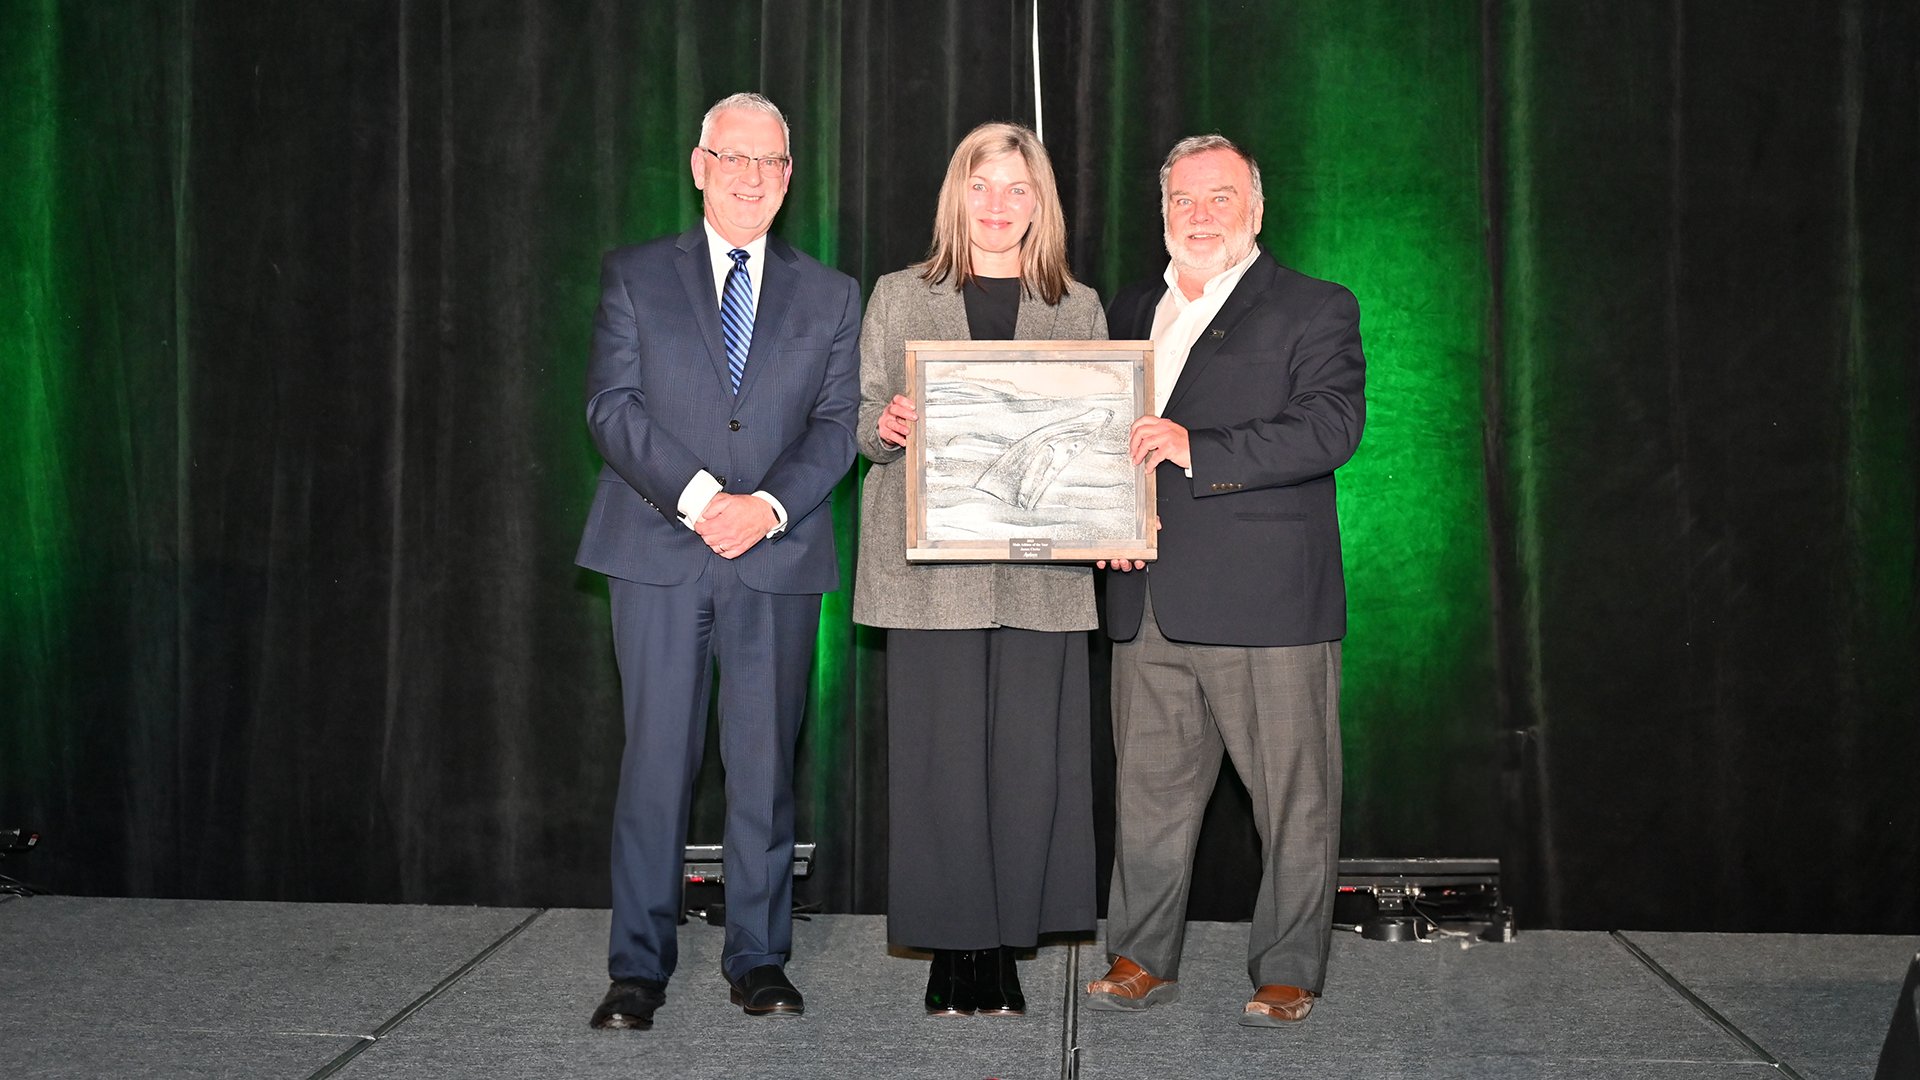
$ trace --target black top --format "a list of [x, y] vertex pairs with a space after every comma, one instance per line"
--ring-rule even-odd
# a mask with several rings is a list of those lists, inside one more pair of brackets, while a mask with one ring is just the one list
[[974, 340], [1014, 340], [1018, 310], [1022, 292], [1021, 278], [992, 278], [975, 276], [963, 292], [970, 337]]

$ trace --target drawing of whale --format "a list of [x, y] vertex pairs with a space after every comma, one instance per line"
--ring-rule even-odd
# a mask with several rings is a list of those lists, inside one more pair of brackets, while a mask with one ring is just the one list
[[992, 463], [974, 484], [975, 488], [1022, 509], [1031, 510], [1038, 505], [1043, 494], [1070, 462], [1086, 450], [1094, 435], [1112, 419], [1113, 412], [1095, 407], [1077, 416], [1043, 426], [1018, 439]]

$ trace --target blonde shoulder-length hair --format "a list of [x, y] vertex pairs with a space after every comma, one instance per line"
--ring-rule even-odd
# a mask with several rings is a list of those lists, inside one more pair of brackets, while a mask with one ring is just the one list
[[1021, 278], [1025, 292], [1057, 305], [1073, 279], [1067, 265], [1064, 218], [1055, 178], [1046, 150], [1032, 130], [1018, 124], [997, 122], [980, 125], [962, 139], [951, 158], [938, 197], [933, 241], [920, 277], [935, 284], [951, 280], [956, 289], [964, 288], [975, 277], [970, 258], [970, 234], [966, 200], [969, 179], [987, 160], [1011, 153], [1021, 154], [1031, 180], [1035, 204], [1034, 218], [1021, 242]]

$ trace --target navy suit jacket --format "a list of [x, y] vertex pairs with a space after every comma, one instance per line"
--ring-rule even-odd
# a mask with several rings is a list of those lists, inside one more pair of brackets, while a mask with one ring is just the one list
[[[1291, 646], [1339, 639], [1345, 634], [1346, 610], [1333, 472], [1356, 451], [1364, 421], [1364, 369], [1357, 302], [1346, 288], [1284, 268], [1263, 249], [1194, 346], [1162, 414], [1189, 430], [1193, 477], [1169, 461], [1157, 468], [1158, 558], [1146, 571], [1106, 575], [1107, 630], [1115, 640], [1129, 640], [1138, 632], [1148, 586], [1158, 624], [1171, 641], [1242, 646]], [[1109, 307], [1109, 330], [1116, 339], [1149, 339], [1166, 283], [1158, 278], [1122, 289]]]
[[788, 511], [788, 530], [774, 541], [761, 541], [735, 561], [742, 583], [765, 593], [825, 593], [839, 587], [830, 494], [855, 459], [854, 427], [859, 403], [857, 350], [861, 311], [858, 284], [771, 235], [768, 239], [750, 350], [739, 395], [732, 393], [705, 230], [700, 224], [683, 233], [606, 254], [587, 379], [587, 416], [592, 438], [605, 463], [577, 556], [578, 564], [613, 577], [649, 584], [680, 584], [699, 577], [712, 554], [697, 534], [678, 521], [676, 502], [688, 482], [704, 468], [734, 495], [765, 490]]

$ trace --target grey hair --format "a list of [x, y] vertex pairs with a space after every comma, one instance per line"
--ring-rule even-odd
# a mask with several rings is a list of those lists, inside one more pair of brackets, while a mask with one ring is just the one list
[[1163, 214], [1167, 200], [1171, 169], [1178, 160], [1213, 150], [1224, 150], [1232, 152], [1246, 164], [1251, 174], [1251, 204], [1263, 205], [1264, 197], [1260, 168], [1252, 156], [1225, 136], [1215, 133], [1187, 137], [1176, 143], [1170, 151], [1159, 173]]
[[771, 116], [781, 124], [786, 153], [790, 158], [792, 151], [790, 132], [787, 120], [779, 108], [770, 100], [761, 94], [750, 92], [740, 92], [725, 97], [714, 103], [705, 114], [702, 120], [699, 137], [699, 145], [707, 146], [714, 123], [719, 115], [729, 110], [741, 110], [758, 112]]

